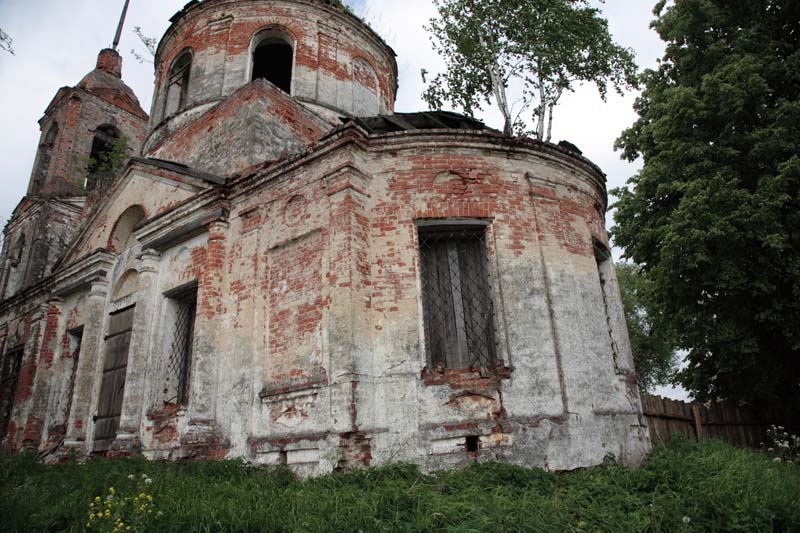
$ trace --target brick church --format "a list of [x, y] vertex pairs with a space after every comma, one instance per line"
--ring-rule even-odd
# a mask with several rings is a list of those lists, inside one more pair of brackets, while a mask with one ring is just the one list
[[[100, 51], [95, 68], [75, 86], [60, 88], [40, 120], [41, 138], [26, 194], [6, 226], [0, 266], [0, 436], [4, 450], [34, 450], [53, 462], [70, 454], [143, 455], [149, 458], [244, 458], [256, 464], [286, 464], [301, 476], [405, 460], [429, 470], [493, 460], [557, 470], [594, 465], [611, 453], [624, 463], [637, 464], [650, 448], [604, 222], [607, 205], [605, 174], [570, 145], [507, 137], [473, 119], [448, 112], [394, 113], [398, 69], [392, 49], [366, 24], [331, 0], [193, 0], [174, 16], [157, 49], [155, 91], [149, 116], [122, 78], [122, 59], [114, 47]], [[115, 180], [103, 175], [97, 162], [109, 159], [122, 140], [129, 156]]]

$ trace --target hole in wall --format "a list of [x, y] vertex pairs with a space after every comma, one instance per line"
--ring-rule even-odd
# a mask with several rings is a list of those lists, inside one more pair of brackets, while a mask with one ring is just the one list
[[469, 452], [477, 452], [479, 449], [479, 436], [468, 436], [465, 438], [466, 446], [466, 450]]

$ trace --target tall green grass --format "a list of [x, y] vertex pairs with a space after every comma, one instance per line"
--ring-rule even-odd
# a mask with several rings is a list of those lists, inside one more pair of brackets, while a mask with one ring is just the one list
[[776, 526], [785, 531], [800, 531], [800, 466], [775, 462], [764, 454], [741, 450], [719, 442], [692, 443], [678, 440], [654, 452], [642, 468], [631, 469], [609, 464], [564, 475], [494, 463], [477, 464], [465, 470], [423, 475], [416, 466], [404, 464], [296, 481], [286, 470], [248, 468], [238, 461], [179, 463], [149, 462], [142, 459], [100, 460], [46, 467], [30, 456], [0, 456], [0, 528], [4, 531], [82, 530], [85, 526], [92, 497], [105, 495], [109, 486], [124, 487], [128, 476], [146, 474], [155, 481], [149, 487], [161, 515], [154, 514], [147, 530], [160, 532], [211, 531], [562, 531], [582, 532], [651, 531], [772, 531]]

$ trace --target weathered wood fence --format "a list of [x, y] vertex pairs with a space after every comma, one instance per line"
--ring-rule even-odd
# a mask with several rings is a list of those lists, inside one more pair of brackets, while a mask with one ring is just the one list
[[767, 441], [766, 430], [773, 424], [778, 424], [779, 418], [770, 413], [758, 413], [737, 407], [720, 403], [701, 404], [684, 402], [646, 394], [642, 394], [642, 407], [649, 424], [652, 442], [654, 446], [662, 445], [673, 437], [675, 433], [681, 434], [691, 439], [709, 438], [722, 440], [737, 446], [757, 448]]

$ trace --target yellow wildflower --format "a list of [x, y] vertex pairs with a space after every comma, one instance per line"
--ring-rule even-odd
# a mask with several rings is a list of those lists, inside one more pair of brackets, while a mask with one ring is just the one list
[[115, 490], [113, 486], [111, 487], [109, 487], [109, 493], [113, 495], [114, 493], [115, 495]]

